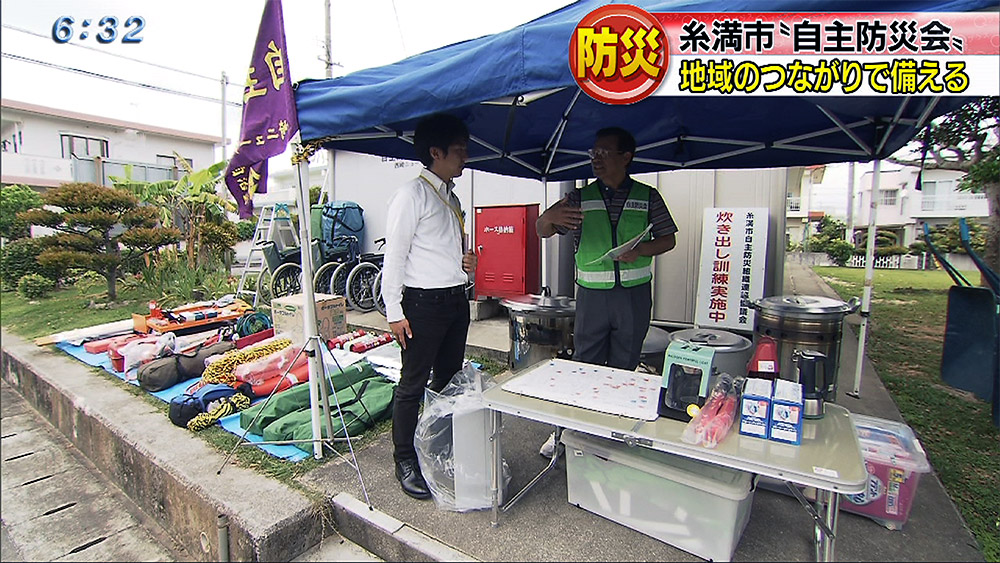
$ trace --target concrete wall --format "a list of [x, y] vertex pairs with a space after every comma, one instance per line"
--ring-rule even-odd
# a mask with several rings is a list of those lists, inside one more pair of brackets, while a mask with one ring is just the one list
[[86, 366], [52, 350], [42, 348], [4, 331], [0, 353], [0, 375], [30, 404], [179, 543], [195, 561], [220, 561], [216, 518], [221, 514], [229, 517], [229, 553], [232, 561], [284, 561], [318, 543], [326, 533], [322, 502], [316, 502], [281, 482], [243, 467], [224, 465], [227, 457], [186, 429], [173, 426], [163, 411], [157, 409]]
[[[769, 209], [768, 247], [764, 295], [773, 295], [781, 290], [785, 236], [786, 194], [790, 186], [802, 185], [802, 167], [769, 169], [676, 171], [636, 175], [637, 179], [654, 186], [660, 191], [678, 226], [677, 247], [654, 261], [654, 320], [678, 324], [693, 324], [696, 292], [695, 281], [699, 264], [703, 210], [707, 207], [763, 207]], [[386, 227], [386, 203], [393, 190], [419, 173], [421, 166], [418, 162], [337, 151], [332, 186], [336, 199], [356, 201], [365, 209], [366, 229], [365, 250], [374, 250], [373, 240], [384, 236]], [[473, 207], [500, 204], [539, 204], [542, 211], [575, 186], [573, 182], [552, 182], [545, 184], [539, 181], [501, 176], [467, 169], [456, 181], [456, 192], [466, 210], [467, 232], [475, 231]], [[574, 295], [572, 237], [552, 237], [543, 241], [543, 284], [549, 287], [553, 295]], [[272, 175], [268, 200], [294, 201], [293, 173], [284, 171]], [[324, 185], [326, 156], [316, 156], [317, 165], [310, 165], [310, 185]]]
[[[802, 167], [788, 168], [740, 170], [698, 170], [663, 172], [655, 175], [654, 184], [662, 195], [678, 226], [677, 247], [666, 254], [656, 258], [654, 265], [654, 300], [653, 319], [670, 323], [693, 323], [695, 310], [696, 284], [702, 240], [702, 222], [704, 209], [710, 207], [763, 207], [769, 210], [764, 296], [771, 296], [781, 291], [785, 242], [785, 204], [787, 188], [801, 183]], [[650, 175], [639, 175], [639, 180], [650, 181]]]
[[814, 252], [788, 252], [785, 256], [785, 260], [809, 266], [836, 266], [836, 264], [830, 259], [826, 253]]

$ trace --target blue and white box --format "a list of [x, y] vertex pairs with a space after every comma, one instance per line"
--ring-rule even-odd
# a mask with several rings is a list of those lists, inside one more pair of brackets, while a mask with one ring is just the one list
[[798, 445], [800, 444], [802, 435], [802, 420], [803, 408], [802, 389], [800, 384], [780, 379], [775, 381], [775, 386], [772, 399], [770, 422], [770, 440]]
[[748, 378], [745, 383], [741, 400], [741, 408], [739, 432], [741, 434], [767, 439], [769, 435], [769, 419], [772, 391], [772, 381], [759, 378]]

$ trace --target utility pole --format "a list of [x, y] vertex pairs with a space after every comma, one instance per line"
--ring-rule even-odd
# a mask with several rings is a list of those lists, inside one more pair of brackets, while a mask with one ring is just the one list
[[224, 70], [221, 74], [221, 126], [222, 148], [222, 160], [227, 160], [227, 127], [226, 106], [227, 102], [226, 97], [226, 90], [228, 83], [228, 78]]
[[331, 0], [324, 0], [325, 14], [325, 57], [324, 62], [325, 64], [326, 78], [332, 78], [332, 42], [331, 19]]

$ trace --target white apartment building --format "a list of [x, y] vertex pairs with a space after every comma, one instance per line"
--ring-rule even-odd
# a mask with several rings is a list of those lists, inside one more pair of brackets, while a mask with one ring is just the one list
[[[922, 190], [915, 189], [920, 168], [883, 161], [877, 197], [876, 227], [896, 233], [900, 246], [906, 246], [921, 239], [924, 222], [931, 227], [947, 224], [957, 218], [984, 218], [988, 216], [988, 204], [985, 195], [959, 191], [958, 184], [964, 174], [956, 171], [924, 169], [922, 177]], [[810, 234], [814, 234], [816, 221], [825, 214], [853, 226], [855, 233], [867, 230], [874, 174], [871, 163], [858, 163], [854, 167], [853, 197], [849, 197], [849, 164], [839, 164], [807, 167], [800, 186], [793, 186], [787, 194], [786, 235], [790, 242], [801, 244]]]
[[[964, 174], [958, 171], [944, 170], [924, 170], [922, 177], [922, 190], [916, 190], [919, 168], [886, 163], [881, 172], [877, 197], [876, 222], [877, 227], [892, 231], [898, 236], [899, 244], [905, 247], [921, 239], [924, 222], [931, 227], [946, 225], [958, 218], [988, 218], [988, 203], [985, 194], [959, 191], [958, 185]], [[861, 175], [859, 189], [855, 198], [854, 221], [856, 231], [868, 225], [874, 173], [869, 169]]]
[[214, 164], [216, 146], [221, 143], [222, 138], [47, 107], [3, 98], [0, 102], [0, 147], [2, 151], [2, 185], [25, 184], [40, 190], [75, 181], [111, 185], [110, 176], [125, 176], [126, 166], [130, 164], [132, 179], [152, 181], [178, 178], [178, 167], [175, 152], [187, 161], [196, 170]]

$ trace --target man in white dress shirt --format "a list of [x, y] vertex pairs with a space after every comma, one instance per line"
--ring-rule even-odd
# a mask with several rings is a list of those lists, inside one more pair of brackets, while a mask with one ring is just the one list
[[418, 177], [406, 183], [393, 194], [388, 204], [386, 243], [382, 277], [382, 295], [390, 328], [402, 349], [401, 379], [396, 390], [393, 409], [393, 433], [395, 473], [405, 494], [424, 500], [432, 496], [418, 466], [414, 442], [419, 406], [432, 369], [434, 376], [430, 388], [440, 391], [462, 367], [470, 317], [470, 311], [465, 288], [477, 264], [475, 253], [466, 250], [463, 214], [451, 180], [461, 175], [467, 156], [468, 129], [461, 120], [451, 115], [435, 114], [424, 119], [416, 126], [414, 146], [418, 157], [425, 167]]

